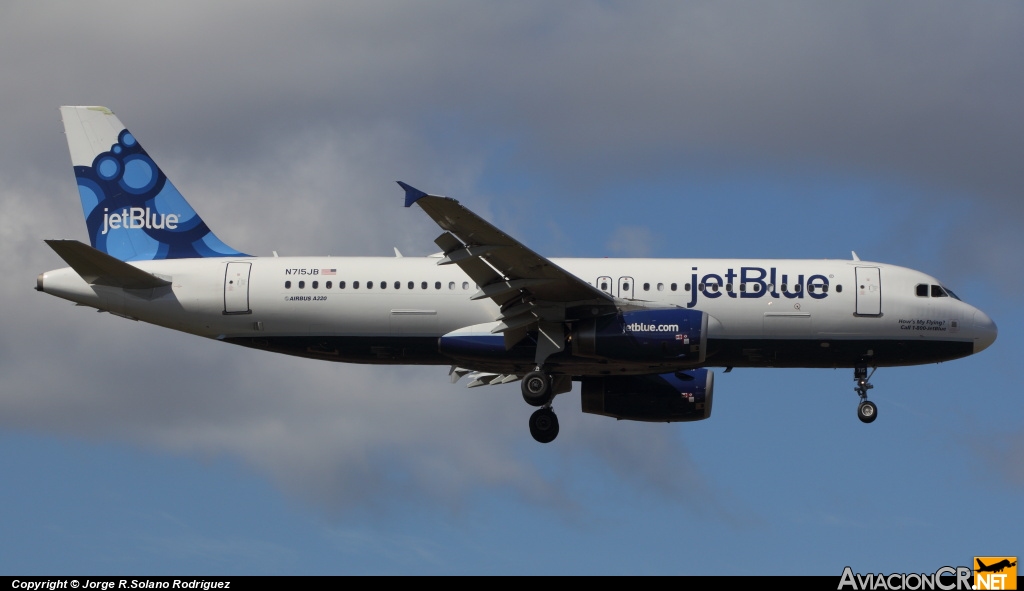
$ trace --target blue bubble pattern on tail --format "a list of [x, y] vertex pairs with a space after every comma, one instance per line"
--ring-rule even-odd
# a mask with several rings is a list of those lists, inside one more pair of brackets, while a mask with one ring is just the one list
[[216, 237], [127, 129], [123, 129], [118, 136], [118, 141], [106, 152], [98, 154], [91, 165], [74, 167], [90, 239], [93, 247], [123, 261], [186, 258], [250, 256], [231, 248]]

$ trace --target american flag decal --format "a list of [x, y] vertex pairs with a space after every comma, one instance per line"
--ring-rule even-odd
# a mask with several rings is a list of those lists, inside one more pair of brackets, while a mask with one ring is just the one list
[[321, 269], [320, 272], [321, 275], [336, 275], [336, 270], [337, 269], [334, 268], [330, 269]]

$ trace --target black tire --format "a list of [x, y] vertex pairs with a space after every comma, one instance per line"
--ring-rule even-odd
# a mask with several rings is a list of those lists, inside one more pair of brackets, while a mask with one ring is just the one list
[[860, 420], [865, 424], [873, 422], [877, 417], [877, 408], [875, 404], [869, 401], [864, 401], [859, 404], [857, 413]]
[[551, 398], [550, 392], [551, 388], [549, 376], [543, 372], [535, 371], [525, 375], [521, 384], [522, 394], [525, 401], [532, 406], [539, 407], [548, 403]]
[[534, 412], [531, 416], [529, 421], [530, 431], [534, 439], [540, 443], [549, 443], [557, 437], [559, 430], [559, 425], [557, 416], [551, 409], [543, 408]]

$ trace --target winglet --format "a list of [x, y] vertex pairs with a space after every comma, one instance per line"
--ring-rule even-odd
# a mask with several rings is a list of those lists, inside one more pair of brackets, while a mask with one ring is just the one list
[[405, 207], [409, 207], [422, 197], [428, 196], [428, 194], [413, 187], [401, 181], [396, 182], [402, 187], [405, 192]]

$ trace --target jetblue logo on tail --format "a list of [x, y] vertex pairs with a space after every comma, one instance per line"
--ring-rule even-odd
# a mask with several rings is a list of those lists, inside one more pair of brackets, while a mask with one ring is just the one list
[[177, 214], [166, 214], [152, 213], [150, 208], [133, 207], [118, 213], [109, 214], [107, 208], [104, 208], [103, 225], [101, 234], [106, 235], [110, 229], [124, 228], [129, 229], [163, 229], [176, 230], [179, 219]]
[[[75, 166], [75, 173], [92, 246], [123, 261], [182, 258], [249, 256], [228, 246], [216, 237], [127, 129], [122, 129], [115, 144], [107, 151], [96, 155], [91, 166]], [[70, 127], [69, 133], [80, 133], [76, 127]]]

